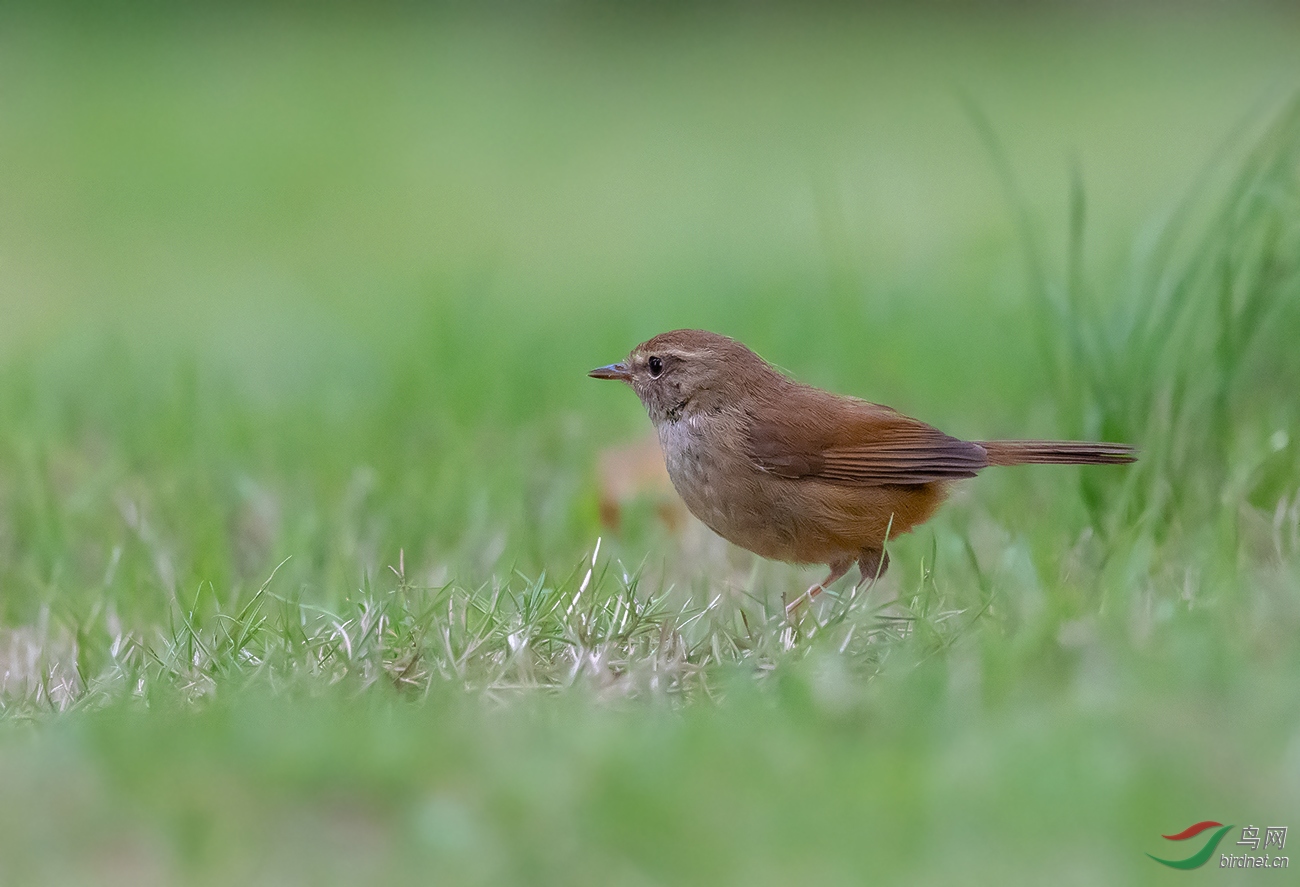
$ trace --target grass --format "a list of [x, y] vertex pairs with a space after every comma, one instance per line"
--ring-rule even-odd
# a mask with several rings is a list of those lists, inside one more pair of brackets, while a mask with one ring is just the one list
[[[555, 14], [522, 23], [417, 16], [160, 18], [134, 28], [11, 15], [0, 59], [12, 88], [0, 97], [0, 275], [9, 321], [0, 333], [0, 763], [8, 801], [0, 815], [0, 881], [19, 883], [861, 883], [1153, 883], [1170, 876], [1144, 856], [1194, 820], [1287, 825], [1299, 779], [1295, 677], [1300, 661], [1300, 421], [1294, 396], [1300, 316], [1300, 113], [1275, 99], [1295, 82], [1291, 18], [1258, 10], [1235, 18], [1045, 14], [974, 25], [960, 17], [691, 18], [632, 24]], [[1074, 435], [1135, 441], [1144, 457], [1133, 469], [1003, 471], [972, 482], [929, 527], [897, 543], [891, 573], [869, 594], [835, 590], [791, 626], [781, 607], [812, 575], [731, 550], [697, 526], [670, 532], [647, 501], [631, 503], [620, 533], [599, 525], [593, 463], [599, 449], [645, 432], [636, 399], [583, 377], [655, 331], [685, 324], [733, 332], [804, 379], [891, 403], [965, 437]], [[1241, 105], [1269, 95], [1243, 127]]]

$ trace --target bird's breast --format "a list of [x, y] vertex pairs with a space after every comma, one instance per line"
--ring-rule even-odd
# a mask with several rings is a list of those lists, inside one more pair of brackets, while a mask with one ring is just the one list
[[725, 434], [712, 423], [701, 417], [690, 417], [660, 424], [658, 431], [668, 473], [679, 493], [693, 511], [708, 523], [703, 512], [722, 509], [721, 499], [726, 499], [726, 478], [738, 469]]
[[658, 433], [668, 473], [675, 488], [691, 512], [705, 524], [729, 541], [768, 557], [791, 560], [786, 531], [792, 525], [791, 516], [786, 514], [791, 503], [775, 489], [774, 479], [758, 469], [743, 448], [743, 429], [730, 422], [726, 416], [697, 415], [659, 424]]

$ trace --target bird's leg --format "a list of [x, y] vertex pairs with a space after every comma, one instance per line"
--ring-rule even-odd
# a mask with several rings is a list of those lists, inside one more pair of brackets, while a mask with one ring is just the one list
[[791, 614], [805, 599], [810, 600], [823, 590], [845, 575], [854, 563], [850, 558], [842, 561], [829, 564], [830, 571], [827, 577], [819, 583], [812, 585], [809, 589], [787, 605], [786, 610], [787, 615]]
[[869, 548], [863, 550], [858, 560], [860, 572], [860, 578], [854, 590], [865, 581], [869, 588], [878, 578], [883, 577], [889, 567], [890, 561], [888, 553], [882, 549], [876, 549]]

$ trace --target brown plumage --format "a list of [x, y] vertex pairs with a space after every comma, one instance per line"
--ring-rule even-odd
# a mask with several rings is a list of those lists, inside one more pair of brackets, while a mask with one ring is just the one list
[[659, 335], [636, 347], [624, 362], [591, 371], [591, 377], [627, 381], [639, 395], [657, 431], [671, 481], [692, 513], [727, 540], [763, 556], [788, 562], [829, 564], [830, 574], [807, 593], [813, 595], [845, 574], [856, 560], [864, 579], [873, 579], [888, 567], [885, 542], [927, 520], [944, 500], [953, 481], [973, 476], [984, 467], [1025, 464], [1116, 464], [1134, 461], [1133, 448], [1123, 444], [1045, 441], [964, 441], [884, 406], [822, 390], [789, 379], [744, 345], [732, 339], [706, 331], [680, 330]]

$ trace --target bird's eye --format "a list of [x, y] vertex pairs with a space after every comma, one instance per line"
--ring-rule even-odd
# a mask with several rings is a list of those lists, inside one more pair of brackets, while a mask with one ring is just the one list
[[652, 378], [657, 378], [663, 373], [663, 361], [657, 356], [651, 356], [648, 360], [647, 364]]

